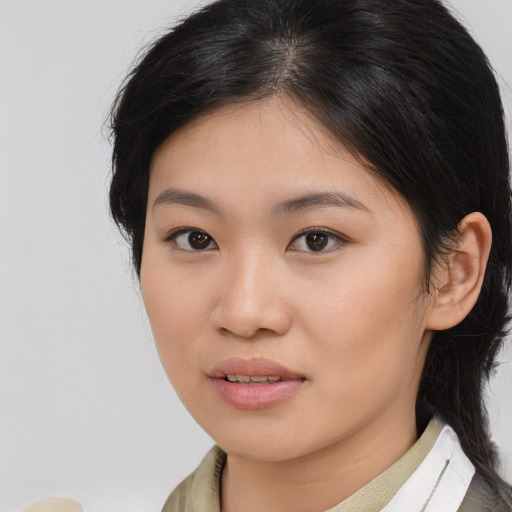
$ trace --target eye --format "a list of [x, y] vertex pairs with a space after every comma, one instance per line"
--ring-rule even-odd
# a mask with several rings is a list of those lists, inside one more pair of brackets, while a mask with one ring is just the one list
[[334, 250], [340, 247], [345, 241], [340, 236], [328, 231], [317, 229], [312, 229], [298, 234], [292, 241], [288, 247], [288, 250], [308, 252], [328, 252], [334, 249]]
[[189, 228], [180, 228], [170, 233], [166, 240], [167, 241], [173, 243], [178, 249], [188, 251], [204, 251], [219, 248], [212, 237], [205, 232], [201, 230]]

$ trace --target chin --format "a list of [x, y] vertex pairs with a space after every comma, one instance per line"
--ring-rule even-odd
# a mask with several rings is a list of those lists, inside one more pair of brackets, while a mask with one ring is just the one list
[[223, 429], [221, 433], [217, 428], [208, 433], [215, 441], [228, 455], [249, 460], [265, 462], [285, 462], [305, 456], [328, 446], [337, 440], [325, 440], [324, 444], [319, 443], [318, 436], [311, 435], [309, 438], [306, 432], [292, 432], [289, 426], [281, 430], [276, 425], [274, 429], [268, 427], [260, 430], [256, 425], [252, 424], [235, 429]]

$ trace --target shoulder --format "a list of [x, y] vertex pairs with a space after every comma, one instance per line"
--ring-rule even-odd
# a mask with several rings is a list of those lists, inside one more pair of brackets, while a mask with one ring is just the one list
[[465, 497], [457, 512], [512, 512], [512, 489], [506, 484], [501, 485], [497, 483], [491, 482], [480, 473], [476, 472], [472, 480]]
[[193, 478], [193, 474], [191, 474], [178, 485], [172, 492], [166, 501], [162, 510], [162, 512], [175, 512], [182, 511], [186, 510], [186, 504], [187, 498], [190, 494], [190, 490], [192, 483]]
[[217, 446], [214, 446], [207, 454], [195, 471], [191, 474], [176, 487], [167, 500], [161, 512], [220, 512], [220, 486], [221, 476], [226, 457], [225, 453]]

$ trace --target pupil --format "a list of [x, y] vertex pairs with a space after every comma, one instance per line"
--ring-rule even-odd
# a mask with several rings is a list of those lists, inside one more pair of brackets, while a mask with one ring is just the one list
[[328, 242], [328, 235], [321, 233], [311, 233], [306, 236], [306, 242], [309, 248], [314, 251], [319, 251], [323, 249], [327, 246]]
[[210, 236], [202, 232], [195, 231], [190, 233], [188, 239], [190, 246], [196, 249], [203, 249], [207, 248], [210, 243]]

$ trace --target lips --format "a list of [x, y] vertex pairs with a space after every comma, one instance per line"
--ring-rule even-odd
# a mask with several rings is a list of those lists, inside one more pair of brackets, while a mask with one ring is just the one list
[[247, 359], [237, 358], [231, 358], [221, 362], [214, 367], [210, 374], [211, 378], [225, 378], [229, 375], [245, 375], [258, 377], [259, 376], [277, 376], [281, 379], [305, 379], [303, 376], [288, 369], [279, 363], [271, 360], [260, 358]]
[[229, 405], [238, 409], [261, 409], [271, 407], [288, 398], [296, 392], [305, 381], [305, 377], [290, 370], [279, 363], [270, 360], [257, 358], [247, 360], [239, 358], [231, 358], [216, 365], [209, 375], [215, 390], [221, 399]]

